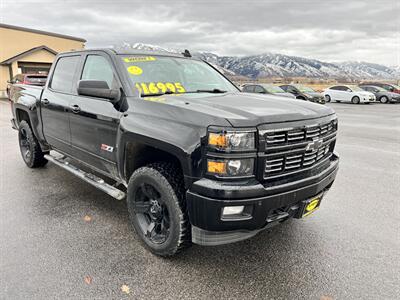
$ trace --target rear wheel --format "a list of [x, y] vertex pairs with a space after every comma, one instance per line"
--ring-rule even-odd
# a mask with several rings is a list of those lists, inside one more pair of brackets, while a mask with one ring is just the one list
[[157, 255], [164, 256], [171, 256], [191, 245], [191, 230], [187, 214], [184, 196], [183, 177], [178, 168], [172, 164], [166, 163], [154, 163], [138, 169], [133, 174], [130, 179], [128, 186], [128, 208], [131, 222], [137, 234], [146, 247], [152, 252]]
[[331, 97], [329, 95], [325, 95], [325, 101], [327, 102], [331, 102]]
[[48, 152], [42, 152], [41, 148], [29, 125], [26, 121], [21, 121], [19, 125], [19, 135], [18, 133], [20, 150], [23, 159], [27, 166], [31, 168], [35, 168], [42, 167], [48, 162], [43, 156]]
[[351, 101], [352, 101], [353, 104], [359, 104], [360, 102], [360, 98], [358, 96], [354, 96]]
[[383, 96], [379, 99], [381, 101], [379, 102], [386, 104], [384, 103], [388, 103], [389, 99], [387, 98], [389, 97]]

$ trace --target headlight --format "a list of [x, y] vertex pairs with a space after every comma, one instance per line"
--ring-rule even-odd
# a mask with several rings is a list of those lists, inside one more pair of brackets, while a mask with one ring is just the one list
[[253, 175], [254, 169], [254, 158], [248, 158], [244, 159], [207, 159], [207, 172], [210, 174], [223, 177], [236, 177], [249, 176]]
[[210, 132], [208, 135], [208, 146], [215, 149], [225, 151], [227, 152], [232, 151], [238, 151], [255, 150], [255, 132], [226, 131], [222, 131], [220, 132]]

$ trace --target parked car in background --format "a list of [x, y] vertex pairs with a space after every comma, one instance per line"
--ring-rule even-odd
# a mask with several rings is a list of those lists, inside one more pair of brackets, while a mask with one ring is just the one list
[[385, 83], [377, 82], [370, 82], [366, 83], [360, 84], [360, 86], [375, 86], [380, 87], [390, 92], [391, 92], [395, 93], [400, 94], [400, 88], [398, 85]]
[[279, 87], [272, 84], [247, 84], [243, 86], [242, 91], [245, 92], [253, 93], [272, 94], [277, 96], [281, 96], [294, 99], [296, 98], [293, 94], [285, 92], [282, 88]]
[[6, 90], [7, 91], [7, 95], [9, 95], [9, 91], [12, 84], [23, 84], [40, 86], [44, 86], [47, 80], [47, 75], [45, 74], [19, 74], [15, 76], [8, 82], [8, 84]]
[[289, 85], [280, 85], [280, 89], [281, 88], [285, 91], [292, 94], [298, 99], [305, 100], [318, 103], [323, 104], [325, 103], [325, 99], [321, 93], [317, 92], [311, 88], [303, 85], [297, 84], [291, 84]]
[[361, 88], [366, 91], [373, 93], [375, 96], [377, 101], [379, 101], [382, 103], [393, 103], [400, 102], [400, 94], [388, 91], [381, 87], [369, 85], [360, 85]]
[[373, 93], [365, 91], [361, 88], [357, 86], [351, 85], [337, 85], [329, 88], [324, 91], [324, 96], [327, 103], [333, 100], [337, 102], [350, 102], [355, 104], [364, 103], [369, 103], [375, 101], [375, 96]]

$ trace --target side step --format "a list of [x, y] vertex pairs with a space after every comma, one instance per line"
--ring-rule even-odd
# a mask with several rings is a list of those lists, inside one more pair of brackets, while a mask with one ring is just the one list
[[94, 175], [95, 174], [88, 173], [78, 168], [66, 161], [65, 157], [55, 157], [51, 155], [45, 155], [44, 157], [48, 160], [66, 170], [70, 172], [80, 178], [99, 189], [118, 200], [122, 200], [125, 198], [126, 194], [120, 190], [108, 184], [102, 179]]

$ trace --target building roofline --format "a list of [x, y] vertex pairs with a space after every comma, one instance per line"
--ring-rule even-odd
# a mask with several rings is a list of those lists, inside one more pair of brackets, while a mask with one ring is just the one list
[[56, 37], [61, 38], [79, 41], [85, 43], [86, 41], [85, 39], [77, 37], [66, 35], [50, 32], [39, 30], [23, 27], [12, 25], [1, 23], [0, 24], [0, 28], [4, 28], [9, 29], [23, 31], [28, 32], [45, 35], [52, 36]]
[[56, 55], [59, 53], [54, 50], [46, 46], [42, 45], [42, 46], [35, 47], [31, 49], [27, 50], [16, 55], [7, 59], [2, 62], [0, 62], [0, 65], [6, 65], [11, 63], [19, 59], [20, 58], [35, 52], [37, 51], [44, 50], [49, 52], [55, 55]]

